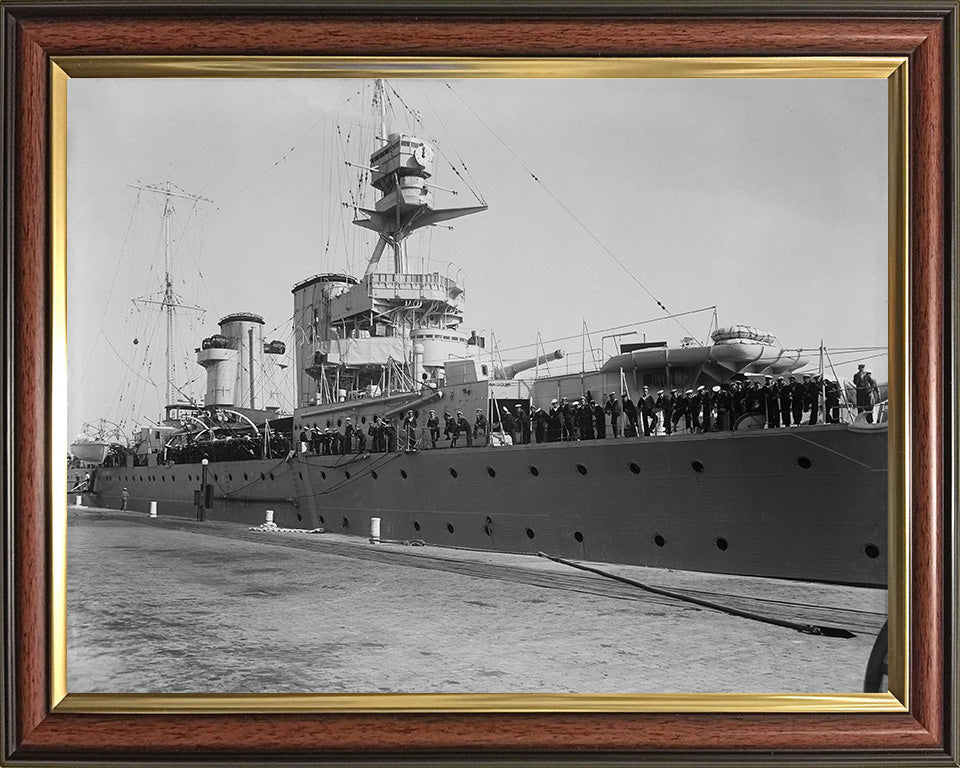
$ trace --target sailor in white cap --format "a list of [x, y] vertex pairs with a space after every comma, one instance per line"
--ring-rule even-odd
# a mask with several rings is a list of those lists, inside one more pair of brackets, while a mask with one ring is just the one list
[[549, 418], [540, 406], [536, 406], [533, 411], [531, 418], [536, 443], [542, 443], [545, 439]]
[[436, 449], [440, 434], [440, 422], [436, 414], [435, 410], [430, 410], [427, 422], [427, 427], [429, 432], [432, 448]]
[[[878, 385], [873, 377], [871, 369], [866, 369], [862, 378], [860, 387], [857, 390], [858, 412], [866, 412], [866, 419], [868, 423], [873, 423], [873, 406], [880, 401], [880, 393]], [[862, 400], [864, 405], [861, 407], [861, 386], [864, 393]]]
[[778, 399], [781, 422], [784, 427], [791, 427], [791, 411], [792, 407], [791, 396], [791, 387], [786, 382], [783, 376], [779, 376], [777, 381], [776, 388]]
[[604, 409], [610, 420], [613, 437], [615, 438], [620, 436], [618, 423], [621, 412], [621, 404], [617, 401], [615, 393], [610, 392], [608, 399], [604, 405]]
[[673, 414], [675, 406], [675, 390], [668, 392], [659, 389], [655, 406], [662, 414], [664, 430], [667, 435], [672, 434], [673, 428]]

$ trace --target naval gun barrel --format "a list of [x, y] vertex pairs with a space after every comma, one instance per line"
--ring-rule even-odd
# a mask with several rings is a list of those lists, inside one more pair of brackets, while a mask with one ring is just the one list
[[563, 358], [564, 354], [562, 350], [558, 349], [550, 353], [542, 355], [499, 368], [495, 370], [497, 378], [506, 379], [511, 379], [519, 373], [552, 360], [558, 360]]
[[420, 396], [415, 399], [393, 407], [388, 409], [380, 415], [381, 417], [387, 419], [410, 410], [416, 409], [420, 407], [441, 399], [443, 396], [443, 391], [429, 388], [425, 388]]

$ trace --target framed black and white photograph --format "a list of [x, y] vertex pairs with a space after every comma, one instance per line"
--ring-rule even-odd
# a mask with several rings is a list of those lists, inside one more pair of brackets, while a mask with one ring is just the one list
[[[547, 693], [861, 692], [869, 652], [887, 617], [888, 176], [888, 78], [406, 78], [199, 79], [70, 79], [67, 88], [67, 346], [70, 521], [68, 529], [68, 689], [80, 692], [502, 692]], [[738, 649], [718, 664], [717, 644]]]
[[[7, 4], [4, 23], [18, 41], [3, 96], [26, 104], [29, 83], [47, 82], [34, 106], [17, 111], [7, 143], [10, 286], [11, 481], [8, 662], [42, 682], [16, 678], [8, 754], [45, 758], [161, 759], [178, 743], [195, 759], [422, 760], [598, 756], [639, 759], [662, 750], [699, 764], [760, 752], [855, 755], [901, 749], [911, 738], [932, 752], [949, 750], [930, 717], [955, 717], [949, 705], [952, 613], [934, 611], [954, 581], [945, 434], [953, 431], [951, 322], [953, 242], [947, 240], [954, 127], [933, 94], [948, 79], [927, 52], [955, 6], [917, 21], [849, 17], [830, 28], [818, 19], [689, 17], [698, 43], [656, 14], [623, 20], [603, 10], [483, 19], [482, 15], [364, 18], [369, 9], [291, 17], [57, 17]], [[403, 53], [383, 53], [376, 40], [421, 33]], [[477, 41], [452, 43], [449, 32], [474, 23]], [[24, 618], [46, 605], [44, 621], [25, 631]], [[43, 379], [39, 400], [23, 387]]]

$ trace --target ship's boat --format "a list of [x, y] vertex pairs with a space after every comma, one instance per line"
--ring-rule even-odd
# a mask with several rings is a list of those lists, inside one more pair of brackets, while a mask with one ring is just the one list
[[[117, 465], [98, 468], [90, 484], [97, 505], [119, 507], [123, 487], [129, 490], [129, 509], [145, 511], [156, 501], [161, 513], [260, 524], [269, 508], [280, 527], [317, 528], [364, 536], [372, 518], [379, 518], [382, 538], [513, 552], [546, 552], [576, 559], [822, 581], [884, 585], [887, 577], [887, 435], [879, 387], [874, 408], [856, 411], [844, 387], [805, 390], [816, 404], [805, 410], [818, 424], [764, 429], [764, 383], [803, 372], [829, 375], [827, 351], [784, 350], [773, 335], [745, 324], [716, 328], [707, 344], [695, 341], [627, 343], [589, 369], [557, 372], [564, 351], [538, 349], [526, 359], [504, 364], [482, 333], [462, 331], [465, 293], [461, 275], [410, 266], [403, 241], [420, 228], [484, 212], [486, 203], [456, 208], [435, 207], [432, 181], [438, 157], [427, 140], [385, 129], [365, 168], [377, 198], [373, 206], [357, 206], [354, 224], [379, 236], [362, 276], [327, 271], [293, 285], [292, 363], [297, 401], [292, 413], [282, 413], [265, 401], [260, 381], [271, 357], [287, 356], [284, 342], [264, 340], [264, 318], [247, 311], [226, 315], [198, 347], [195, 360], [206, 372], [204, 401], [170, 406], [163, 424], [140, 428], [137, 444]], [[659, 424], [631, 436], [626, 397]]]

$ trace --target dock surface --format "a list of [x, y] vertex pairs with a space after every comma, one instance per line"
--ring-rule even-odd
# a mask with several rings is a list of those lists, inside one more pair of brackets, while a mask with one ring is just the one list
[[228, 522], [204, 522], [85, 507], [68, 508], [68, 691], [73, 692], [181, 693], [288, 692], [694, 693], [709, 692], [853, 693], [861, 690], [866, 661], [887, 611], [887, 590], [602, 564], [596, 567], [672, 592], [787, 621], [848, 629], [855, 637], [843, 639], [806, 634], [659, 595], [529, 554], [505, 554], [393, 543], [370, 544], [365, 538], [329, 533], [266, 533]]

